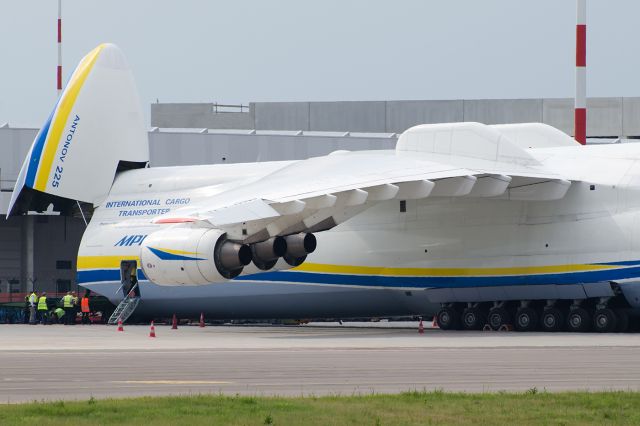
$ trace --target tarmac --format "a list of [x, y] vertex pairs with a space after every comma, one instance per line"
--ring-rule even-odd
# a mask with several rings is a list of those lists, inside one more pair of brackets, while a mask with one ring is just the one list
[[171, 330], [170, 326], [156, 326], [156, 338], [149, 337], [149, 326], [125, 326], [125, 332], [118, 332], [115, 326], [0, 325], [0, 404], [40, 400], [60, 400], [125, 397], [147, 395], [181, 395], [211, 393], [254, 395], [343, 395], [398, 392], [416, 390], [436, 390], [474, 392], [520, 391], [536, 388], [540, 391], [585, 390], [640, 390], [640, 334], [517, 333], [513, 332], [447, 332], [427, 327], [424, 334], [417, 333], [417, 324], [367, 323], [369, 327], [353, 324], [315, 324], [300, 326], [180, 326], [178, 330]]

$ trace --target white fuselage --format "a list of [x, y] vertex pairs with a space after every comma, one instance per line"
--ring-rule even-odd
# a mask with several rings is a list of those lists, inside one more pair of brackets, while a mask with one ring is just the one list
[[[529, 150], [547, 168], [577, 180], [563, 199], [552, 201], [512, 201], [505, 198], [437, 197], [407, 201], [403, 212], [397, 199], [377, 204], [331, 230], [318, 234], [318, 248], [299, 268], [263, 272], [250, 268], [228, 285], [251, 282], [266, 285], [285, 284], [414, 289], [506, 286], [551, 284], [556, 285], [630, 279], [638, 277], [640, 239], [638, 218], [640, 202], [640, 146], [629, 144], [613, 146], [570, 147]], [[78, 258], [79, 284], [87, 286], [120, 282], [119, 261], [126, 259], [139, 259], [141, 243], [146, 236], [166, 226], [152, 223], [153, 217], [170, 212], [188, 212], [191, 206], [203, 206], [207, 198], [245, 182], [257, 180], [289, 162], [146, 169], [128, 172], [119, 175], [109, 196], [96, 211], [82, 241]]]

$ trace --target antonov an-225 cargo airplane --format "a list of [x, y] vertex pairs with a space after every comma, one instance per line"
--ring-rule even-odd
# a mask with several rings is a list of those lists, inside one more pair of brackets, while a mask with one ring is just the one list
[[136, 282], [177, 290], [186, 286], [212, 286], [248, 282], [265, 285], [306, 285], [403, 289], [426, 294], [430, 301], [439, 304], [438, 323], [444, 329], [514, 326], [518, 329], [623, 331], [640, 304], [640, 144], [583, 147], [562, 132], [543, 124], [484, 125], [477, 123], [421, 124], [402, 133], [395, 150], [340, 152], [305, 160], [204, 166], [148, 168], [148, 143], [132, 75], [119, 48], [103, 43], [82, 59], [48, 120], [36, 138], [22, 168], [11, 201], [9, 215], [44, 209], [51, 204], [62, 212], [77, 202], [91, 203], [96, 209], [81, 242], [77, 263], [79, 284], [91, 289], [123, 285], [131, 296], [140, 294]]

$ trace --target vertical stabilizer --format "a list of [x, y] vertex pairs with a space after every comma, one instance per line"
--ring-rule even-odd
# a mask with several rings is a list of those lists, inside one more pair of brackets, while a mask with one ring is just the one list
[[144, 167], [149, 160], [147, 135], [139, 100], [131, 71], [121, 50], [113, 44], [102, 44], [85, 56], [75, 70], [50, 116], [36, 137], [22, 167], [9, 207], [9, 215], [23, 213], [29, 210], [39, 210], [43, 202], [61, 205], [70, 200], [98, 204], [107, 196], [119, 166], [124, 163], [129, 167]]

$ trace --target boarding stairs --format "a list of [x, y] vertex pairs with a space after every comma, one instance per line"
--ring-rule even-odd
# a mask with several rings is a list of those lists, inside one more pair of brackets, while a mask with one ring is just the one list
[[124, 323], [133, 313], [137, 307], [139, 303], [141, 298], [132, 291], [119, 303], [115, 310], [108, 320], [108, 324], [114, 325], [119, 323], [121, 321]]

